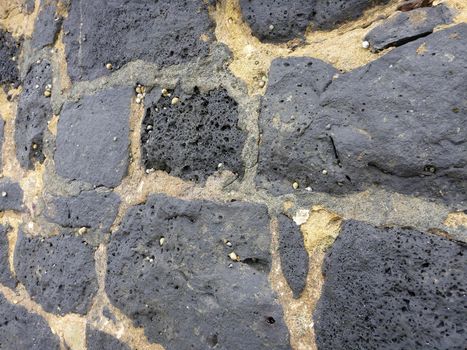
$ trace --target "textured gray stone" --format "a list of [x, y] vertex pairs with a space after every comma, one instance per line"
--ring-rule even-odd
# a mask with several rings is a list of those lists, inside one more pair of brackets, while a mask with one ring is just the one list
[[39, 303], [45, 311], [61, 315], [71, 312], [85, 315], [89, 309], [93, 298], [98, 288], [95, 268], [94, 253], [95, 249], [84, 241], [81, 237], [75, 236], [69, 233], [63, 232], [56, 236], [45, 238], [37, 236], [28, 236], [20, 229], [15, 250], [14, 264], [17, 278], [25, 287], [32, 299]]
[[52, 221], [64, 227], [75, 228], [85, 227], [99, 230], [106, 233], [110, 228], [117, 214], [120, 199], [118, 195], [112, 192], [85, 191], [76, 196], [68, 197], [55, 197], [47, 204], [45, 216]]
[[15, 131], [16, 155], [20, 164], [22, 167], [32, 169], [36, 162], [42, 163], [45, 159], [43, 152], [44, 132], [47, 127], [47, 122], [52, 116], [52, 110], [50, 98], [43, 96], [47, 85], [52, 83], [52, 68], [50, 64], [47, 60], [41, 60], [40, 63], [35, 62], [29, 69], [27, 74], [23, 82], [23, 90], [19, 99], [17, 113], [15, 121]]
[[[266, 206], [237, 202], [223, 204], [205, 201], [186, 201], [161, 195], [149, 197], [147, 203], [130, 208], [123, 220], [119, 231], [112, 235], [108, 250], [108, 269], [105, 288], [111, 302], [133, 320], [136, 326], [144, 328], [149, 341], [160, 343], [166, 350], [191, 348], [198, 349], [290, 349], [288, 331], [283, 320], [282, 311], [268, 283], [268, 274], [271, 266], [269, 220]], [[239, 261], [232, 261], [229, 256], [234, 251], [239, 257]], [[165, 241], [160, 245], [162, 236]]]
[[56, 37], [61, 27], [62, 18], [56, 16], [56, 5], [49, 3], [47, 3], [43, 0], [41, 3], [41, 8], [38, 15], [36, 19], [32, 41], [32, 46], [36, 49], [40, 49], [46, 46], [51, 45], [55, 42]]
[[[164, 170], [171, 174], [188, 180], [203, 181], [218, 170], [219, 163], [223, 163], [223, 168], [243, 176], [243, 166], [241, 155], [246, 135], [238, 126], [238, 111], [237, 102], [230, 97], [225, 89], [221, 88], [202, 93], [196, 89], [192, 94], [186, 94], [178, 87], [170, 96], [160, 98], [157, 103], [148, 108], [143, 121], [141, 138], [142, 148], [142, 160], [146, 169]], [[179, 97], [180, 102], [175, 105], [170, 104], [174, 96]]]
[[330, 29], [343, 22], [356, 19], [369, 7], [388, 2], [388, 0], [332, 0], [328, 1], [312, 0], [240, 0], [240, 4], [244, 20], [250, 25], [253, 34], [261, 40], [275, 42], [287, 41], [298, 37], [302, 37], [307, 27], [310, 25], [315, 29]]
[[7, 178], [0, 179], [0, 211], [10, 210], [21, 211], [22, 209], [23, 191], [18, 183], [14, 182]]
[[209, 17], [206, 4], [201, 0], [193, 0], [189, 1], [181, 0], [164, 1], [142, 0], [138, 1], [124, 0], [101, 1], [87, 0], [76, 0], [71, 3], [68, 16], [64, 22], [66, 51], [69, 75], [74, 80], [90, 80], [109, 73], [104, 66], [110, 62], [116, 70], [131, 61], [139, 59], [155, 63], [163, 67], [178, 64], [183, 64], [193, 59], [208, 55], [209, 43], [201, 39], [202, 34], [212, 37], [213, 23]]
[[321, 296], [314, 314], [316, 338], [319, 349], [374, 349], [383, 350], [412, 349], [463, 350], [467, 341], [467, 336], [465, 332], [465, 320], [467, 280], [466, 245], [437, 236], [422, 233], [411, 229], [389, 228], [377, 228], [361, 222], [349, 221], [344, 223], [341, 233], [326, 256], [323, 270], [325, 280]]
[[116, 187], [127, 173], [129, 150], [129, 125], [131, 88], [116, 88], [99, 92], [93, 95], [86, 96], [77, 102], [67, 102], [64, 106], [58, 124], [55, 158], [56, 171], [59, 175], [69, 179], [84, 181], [96, 186], [103, 185], [109, 187]]
[[439, 25], [450, 23], [452, 19], [451, 11], [445, 5], [441, 4], [435, 7], [425, 7], [406, 12], [397, 12], [386, 20], [381, 24], [374, 28], [366, 35], [364, 40], [369, 41], [371, 52], [377, 52], [391, 46], [399, 46], [432, 33], [434, 28]]
[[46, 321], [38, 315], [29, 312], [23, 307], [9, 303], [1, 293], [0, 296], [0, 348], [7, 350], [60, 350], [60, 343], [57, 336], [52, 333]]
[[88, 326], [86, 329], [86, 334], [87, 350], [132, 350], [129, 346], [112, 336], [108, 334], [94, 329]]
[[19, 86], [19, 74], [17, 66], [17, 62], [19, 58], [20, 48], [20, 43], [14, 40], [11, 34], [1, 29], [0, 30], [0, 63], [1, 61], [0, 70], [0, 85], [5, 84], [12, 84], [15, 86]]
[[15, 288], [16, 282], [10, 270], [9, 257], [9, 244], [7, 234], [10, 228], [8, 226], [0, 225], [0, 283], [5, 286], [12, 288]]
[[303, 236], [298, 226], [289, 218], [285, 215], [282, 214], [278, 216], [279, 228], [279, 247], [281, 266], [282, 272], [287, 282], [293, 293], [293, 298], [299, 298], [305, 287], [309, 268], [309, 256], [304, 244]]
[[3, 120], [0, 115], [0, 170], [1, 170], [3, 165], [2, 160], [2, 154], [1, 150], [3, 149], [4, 131], [4, 120]]
[[[340, 77], [331, 82], [332, 68], [320, 61], [310, 60], [312, 68], [322, 72], [315, 74], [308, 70], [301, 59], [282, 59], [272, 62], [270, 83], [261, 104], [260, 127], [262, 134], [260, 149], [257, 184], [275, 193], [292, 192], [292, 182], [297, 181], [302, 189], [309, 187], [317, 191], [341, 194], [363, 190], [374, 184], [401, 193], [443, 200], [447, 203], [461, 207], [466, 200], [467, 172], [467, 150], [463, 145], [467, 139], [465, 92], [467, 88], [467, 77], [462, 57], [467, 56], [467, 25], [463, 24], [431, 34], [427, 37], [399, 47], [379, 59]], [[426, 48], [425, 54], [416, 51], [423, 43]]]

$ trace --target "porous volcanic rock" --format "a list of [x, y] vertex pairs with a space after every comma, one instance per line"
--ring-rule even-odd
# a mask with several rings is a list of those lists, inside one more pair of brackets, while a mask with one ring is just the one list
[[11, 210], [18, 211], [22, 210], [23, 200], [23, 191], [18, 183], [14, 182], [8, 178], [0, 179], [0, 211]]
[[268, 274], [271, 266], [269, 220], [266, 207], [254, 204], [237, 202], [223, 204], [206, 201], [186, 201], [162, 195], [149, 196], [147, 203], [130, 208], [124, 218], [119, 231], [112, 235], [108, 250], [108, 268], [105, 288], [111, 302], [133, 320], [136, 326], [144, 328], [149, 341], [160, 343], [166, 349], [234, 349], [290, 349], [288, 331], [283, 320], [281, 307], [277, 302], [268, 282]]
[[285, 193], [293, 190], [292, 183], [298, 182], [301, 190], [309, 187], [313, 190], [335, 194], [341, 194], [363, 190], [374, 184], [401, 193], [438, 199], [459, 206], [466, 202], [467, 170], [467, 151], [463, 145], [467, 140], [464, 97], [467, 86], [467, 75], [462, 58], [467, 55], [467, 24], [461, 24], [399, 47], [377, 60], [332, 80], [333, 68], [321, 61], [303, 58], [277, 59], [272, 63], [267, 91], [262, 101], [260, 119], [261, 139], [257, 183], [273, 193]]
[[7, 234], [10, 228], [4, 225], [0, 225], [0, 282], [1, 284], [11, 288], [15, 288], [16, 282], [10, 270], [9, 257], [9, 244]]
[[108, 334], [92, 328], [88, 326], [86, 328], [86, 336], [87, 350], [132, 350], [129, 346], [112, 336]]
[[321, 296], [314, 313], [316, 340], [319, 349], [453, 349], [460, 350], [464, 348], [467, 340], [464, 329], [465, 319], [467, 280], [465, 275], [467, 270], [467, 245], [440, 237], [405, 228], [377, 228], [365, 223], [354, 221], [346, 221], [343, 226], [341, 233], [326, 256], [323, 270], [325, 280]]
[[[202, 181], [218, 170], [218, 165], [222, 163], [223, 168], [243, 176], [243, 166], [241, 155], [246, 135], [238, 126], [238, 103], [230, 97], [225, 89], [219, 88], [203, 93], [197, 89], [191, 94], [184, 93], [181, 89], [177, 88], [170, 96], [161, 96], [158, 102], [148, 108], [143, 121], [141, 138], [142, 148], [142, 159], [146, 169], [163, 170], [170, 174], [187, 180]], [[171, 104], [174, 96], [180, 100], [177, 104]]]
[[12, 84], [15, 86], [19, 86], [19, 74], [17, 64], [19, 58], [20, 50], [20, 43], [15, 40], [10, 33], [0, 29], [0, 84]]

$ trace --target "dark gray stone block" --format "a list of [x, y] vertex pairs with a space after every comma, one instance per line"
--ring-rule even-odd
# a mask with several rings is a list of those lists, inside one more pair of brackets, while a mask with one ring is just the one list
[[48, 204], [46, 208], [45, 216], [52, 221], [64, 227], [75, 228], [85, 227], [99, 230], [103, 232], [108, 232], [117, 214], [118, 208], [120, 203], [120, 199], [118, 195], [112, 192], [107, 192], [85, 191], [76, 196], [70, 197], [54, 197]]
[[368, 8], [375, 5], [387, 3], [389, 0], [333, 0], [329, 1], [313, 0], [240, 0], [240, 4], [244, 20], [250, 25], [253, 34], [261, 40], [271, 42], [278, 42], [287, 41], [298, 37], [302, 37], [307, 27], [311, 25], [313, 29], [331, 29], [343, 22], [356, 19]]
[[17, 278], [25, 287], [32, 299], [39, 303], [45, 311], [61, 315], [72, 312], [84, 315], [89, 311], [93, 298], [98, 289], [94, 257], [95, 249], [89, 245], [81, 238], [65, 232], [53, 237], [47, 238], [36, 236], [28, 236], [20, 229], [16, 246], [14, 263]]
[[60, 343], [58, 337], [52, 333], [46, 321], [38, 315], [29, 312], [23, 307], [9, 303], [1, 293], [0, 296], [0, 345], [2, 349], [9, 350], [42, 350], [46, 349], [51, 350], [60, 350]]
[[208, 41], [212, 40], [213, 23], [209, 17], [206, 4], [201, 0], [194, 0], [188, 1], [182, 0], [164, 1], [142, 0], [137, 2], [128, 0], [97, 1], [91, 0], [77, 0], [72, 2], [68, 17], [64, 21], [66, 52], [69, 74], [72, 80], [91, 80], [109, 73], [104, 66], [110, 62], [116, 70], [127, 63], [139, 59], [154, 63], [164, 67], [176, 64], [182, 64], [199, 57], [208, 56], [209, 43], [201, 39], [203, 33], [209, 37]]
[[[260, 149], [257, 184], [275, 193], [292, 192], [292, 182], [297, 181], [302, 189], [309, 187], [316, 191], [340, 194], [363, 190], [374, 184], [401, 193], [438, 199], [461, 207], [466, 200], [467, 172], [467, 152], [463, 144], [467, 141], [466, 107], [464, 101], [467, 88], [467, 75], [462, 58], [467, 56], [467, 25], [461, 24], [397, 48], [374, 62], [341, 76], [330, 83], [332, 69], [324, 63], [313, 63], [310, 68], [322, 70], [321, 76], [312, 74], [300, 60], [282, 59], [274, 62], [271, 68], [271, 79], [261, 105], [260, 126], [262, 134]], [[416, 51], [423, 43], [426, 48], [425, 54]], [[317, 87], [317, 78], [324, 90]]]
[[7, 178], [5, 178], [0, 180], [0, 211], [13, 210], [18, 211], [22, 211], [23, 191], [18, 183], [14, 182]]
[[132, 350], [129, 346], [112, 336], [106, 333], [99, 331], [87, 326], [86, 331], [87, 350]]
[[287, 282], [293, 293], [293, 298], [299, 298], [305, 287], [309, 268], [309, 256], [304, 244], [303, 236], [298, 225], [295, 224], [293, 220], [282, 214], [278, 216], [279, 228], [279, 247], [281, 266], [282, 272]]
[[32, 169], [36, 162], [42, 163], [45, 159], [43, 152], [44, 132], [47, 127], [47, 122], [52, 116], [52, 109], [49, 97], [43, 96], [47, 85], [52, 83], [52, 67], [48, 61], [43, 60], [39, 63], [35, 62], [30, 68], [23, 82], [23, 90], [19, 98], [17, 113], [15, 123], [15, 132], [16, 154], [19, 162], [22, 167]]
[[19, 85], [19, 74], [17, 64], [18, 59], [19, 61], [20, 47], [20, 43], [14, 40], [11, 34], [1, 29], [0, 30], [0, 62], [2, 63], [0, 66], [0, 85], [5, 84], [13, 84], [15, 87]]
[[414, 349], [463, 350], [467, 341], [465, 330], [465, 319], [467, 280], [465, 275], [467, 270], [466, 245], [437, 236], [422, 233], [411, 229], [389, 228], [379, 229], [364, 223], [353, 221], [344, 222], [341, 233], [327, 254], [323, 269], [325, 280], [321, 296], [314, 314], [316, 338], [319, 349], [366, 349], [391, 350]]
[[[222, 162], [223, 168], [243, 176], [243, 166], [241, 155], [246, 135], [238, 126], [238, 111], [237, 102], [230, 97], [225, 89], [221, 88], [202, 93], [196, 89], [192, 94], [186, 94], [178, 88], [169, 96], [160, 98], [158, 102], [146, 110], [143, 122], [141, 139], [142, 147], [142, 160], [146, 169], [164, 170], [171, 174], [188, 180], [203, 181], [218, 170], [218, 165]], [[174, 96], [179, 97], [180, 102], [175, 105], [170, 104]]]
[[129, 150], [129, 125], [131, 88], [114, 88], [81, 98], [78, 102], [67, 102], [64, 106], [59, 119], [56, 144], [55, 160], [56, 170], [59, 175], [69, 179], [84, 181], [96, 186], [103, 185], [109, 187], [116, 187], [127, 173]]
[[[162, 344], [165, 349], [264, 349], [290, 349], [288, 331], [283, 320], [282, 311], [268, 283], [268, 274], [271, 266], [269, 220], [266, 206], [237, 202], [223, 204], [205, 201], [185, 201], [161, 195], [149, 197], [147, 203], [130, 208], [123, 220], [120, 230], [112, 235], [108, 250], [108, 271], [106, 277], [106, 291], [112, 303], [133, 320], [136, 326], [143, 326], [149, 341]], [[233, 251], [237, 254], [238, 262], [228, 257]]]
[[38, 15], [36, 19], [32, 41], [32, 46], [36, 49], [40, 49], [46, 46], [51, 45], [54, 43], [61, 26], [62, 18], [56, 16], [56, 6], [53, 4], [48, 4], [42, 1], [41, 8]]
[[9, 230], [9, 226], [0, 225], [0, 282], [1, 284], [10, 288], [15, 288], [16, 282], [10, 270], [9, 257], [9, 244], [7, 234]]
[[399, 46], [407, 43], [421, 37], [431, 34], [436, 26], [449, 23], [451, 22], [452, 18], [450, 11], [445, 5], [442, 4], [435, 7], [425, 7], [406, 12], [398, 12], [370, 31], [366, 36], [364, 40], [369, 41], [371, 52], [377, 52], [391, 46]]

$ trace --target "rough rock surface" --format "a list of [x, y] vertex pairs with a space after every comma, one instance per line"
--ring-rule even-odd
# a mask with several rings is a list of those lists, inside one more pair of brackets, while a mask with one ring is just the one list
[[88, 326], [86, 329], [86, 336], [87, 350], [132, 350], [129, 346], [110, 335], [106, 333], [99, 331]]
[[[130, 208], [123, 220], [120, 230], [112, 236], [108, 249], [108, 271], [106, 279], [106, 291], [112, 303], [134, 320], [136, 326], [143, 326], [149, 341], [161, 343], [166, 350], [191, 348], [198, 349], [260, 349], [289, 349], [288, 331], [282, 318], [282, 309], [276, 301], [268, 283], [271, 260], [269, 249], [270, 244], [269, 219], [266, 207], [238, 202], [223, 204], [205, 201], [186, 201], [159, 195], [150, 197], [147, 203]], [[238, 262], [233, 260], [228, 255], [234, 252], [238, 258]]]
[[51, 331], [45, 320], [41, 317], [35, 314], [28, 312], [24, 307], [12, 304], [7, 301], [1, 293], [0, 296], [0, 348], [7, 350], [11, 349], [20, 350], [41, 350], [45, 349], [56, 350], [60, 349], [59, 340]]
[[305, 287], [309, 268], [309, 256], [304, 244], [303, 236], [298, 226], [289, 218], [282, 214], [278, 217], [279, 227], [279, 247], [282, 273], [286, 279], [289, 286], [292, 290], [294, 298], [299, 298]]
[[272, 64], [267, 92], [263, 99], [260, 120], [262, 134], [257, 181], [260, 186], [268, 188], [274, 193], [292, 192], [292, 182], [297, 181], [302, 189], [310, 187], [314, 190], [339, 194], [362, 190], [374, 184], [402, 193], [443, 199], [446, 203], [457, 203], [460, 207], [466, 200], [467, 159], [465, 147], [460, 146], [467, 140], [466, 130], [465, 107], [462, 103], [467, 86], [467, 80], [462, 57], [467, 56], [467, 25], [461, 24], [395, 49], [380, 59], [331, 81], [332, 68], [322, 62], [310, 59], [310, 70], [318, 69], [318, 75], [304, 68], [304, 59], [279, 59]]
[[[196, 89], [192, 94], [183, 93], [178, 87], [171, 96], [161, 97], [157, 103], [147, 109], [143, 122], [141, 139], [142, 147], [142, 158], [146, 169], [164, 170], [172, 175], [191, 180], [202, 181], [218, 170], [218, 166], [221, 162], [224, 168], [242, 176], [243, 170], [241, 155], [246, 135], [238, 126], [238, 111], [237, 102], [230, 97], [225, 89], [221, 88], [202, 93]], [[175, 95], [181, 101], [173, 105], [172, 100]]]
[[[117, 0], [102, 2], [96, 2], [92, 0], [77, 0], [71, 2], [69, 14], [64, 23], [65, 30], [68, 34], [65, 39], [69, 75], [74, 80], [91, 80], [108, 73], [105, 66], [108, 62], [113, 65], [113, 69], [117, 69], [131, 61], [139, 59], [155, 63], [160, 66], [166, 66], [185, 63], [208, 54], [210, 37], [213, 25], [209, 17], [206, 4], [201, 0], [174, 0], [169, 2], [146, 0], [137, 1], [125, 0]], [[108, 18], [103, 22], [102, 18]]]
[[56, 146], [55, 160], [56, 170], [59, 175], [72, 180], [81, 180], [96, 186], [103, 185], [109, 187], [114, 187], [118, 185], [127, 171], [129, 151], [129, 126], [131, 90], [126, 88], [110, 89], [92, 95], [86, 96], [77, 102], [69, 102], [65, 104], [59, 119]]
[[42, 1], [41, 8], [35, 23], [34, 34], [32, 40], [32, 46], [36, 49], [41, 49], [46, 46], [53, 44], [60, 29], [62, 19], [56, 15], [56, 6], [52, 4]]
[[32, 169], [36, 162], [42, 163], [45, 158], [43, 152], [44, 132], [47, 127], [47, 122], [52, 116], [52, 109], [50, 99], [44, 95], [47, 85], [52, 83], [52, 68], [50, 63], [46, 60], [40, 60], [40, 63], [35, 62], [29, 69], [27, 74], [23, 82], [23, 90], [19, 98], [17, 114], [15, 121], [15, 132], [16, 154], [19, 162], [22, 167]]
[[433, 29], [437, 26], [448, 23], [452, 20], [452, 16], [450, 10], [442, 4], [435, 7], [425, 7], [406, 12], [398, 12], [373, 29], [365, 36], [365, 40], [369, 42], [372, 52], [377, 52], [391, 46], [398, 46], [427, 35], [433, 32]]
[[[2, 149], [4, 136], [4, 120], [3, 120], [0, 115], [0, 150]], [[0, 152], [0, 171], [2, 168], [2, 152]]]
[[18, 85], [19, 74], [17, 66], [17, 61], [19, 58], [20, 48], [20, 44], [16, 41], [14, 39], [11, 34], [7, 32], [0, 28], [0, 84], [12, 84], [16, 86]]
[[10, 270], [9, 257], [9, 244], [7, 234], [9, 230], [9, 226], [0, 225], [0, 283], [5, 286], [12, 288], [15, 288], [16, 282], [12, 275]]
[[3, 178], [5, 179], [0, 179], [0, 211], [11, 210], [19, 211], [22, 210], [23, 200], [23, 191], [18, 183], [14, 182], [7, 178]]
[[105, 232], [109, 230], [117, 214], [120, 199], [117, 194], [110, 192], [85, 191], [76, 196], [68, 197], [57, 196], [50, 200], [47, 205], [45, 216], [54, 222], [64, 227], [75, 228], [79, 228], [83, 227], [95, 229]]
[[466, 302], [465, 298], [467, 262], [465, 258], [467, 252], [466, 245], [437, 236], [431, 235], [408, 229], [379, 229], [364, 223], [353, 221], [349, 221], [344, 224], [341, 233], [327, 255], [323, 271], [326, 277], [321, 297], [314, 314], [317, 344], [320, 349], [464, 349], [467, 338], [464, 331]]
[[[46, 238], [35, 236], [28, 236], [20, 229], [16, 246], [14, 264], [17, 278], [25, 287], [32, 298], [42, 306], [45, 311], [61, 315], [71, 312], [85, 315], [91, 306], [92, 299], [97, 291], [97, 278], [95, 273], [94, 248], [86, 243], [82, 238], [63, 232], [56, 236]], [[20, 258], [27, 257], [27, 259]]]
[[388, 2], [387, 0], [333, 0], [329, 1], [313, 0], [240, 0], [240, 4], [244, 20], [250, 25], [253, 34], [261, 40], [275, 42], [287, 41], [302, 36], [309, 25], [314, 29], [331, 29], [340, 23], [358, 18], [366, 9], [377, 4], [382, 4]]

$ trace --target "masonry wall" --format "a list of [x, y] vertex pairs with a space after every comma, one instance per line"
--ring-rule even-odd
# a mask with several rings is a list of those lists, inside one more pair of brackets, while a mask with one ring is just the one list
[[116, 0], [0, 0], [0, 349], [8, 349], [422, 349], [463, 349], [465, 345], [467, 206], [467, 107], [466, 103], [467, 9], [464, 1], [328, 1], [174, 0], [169, 2]]

